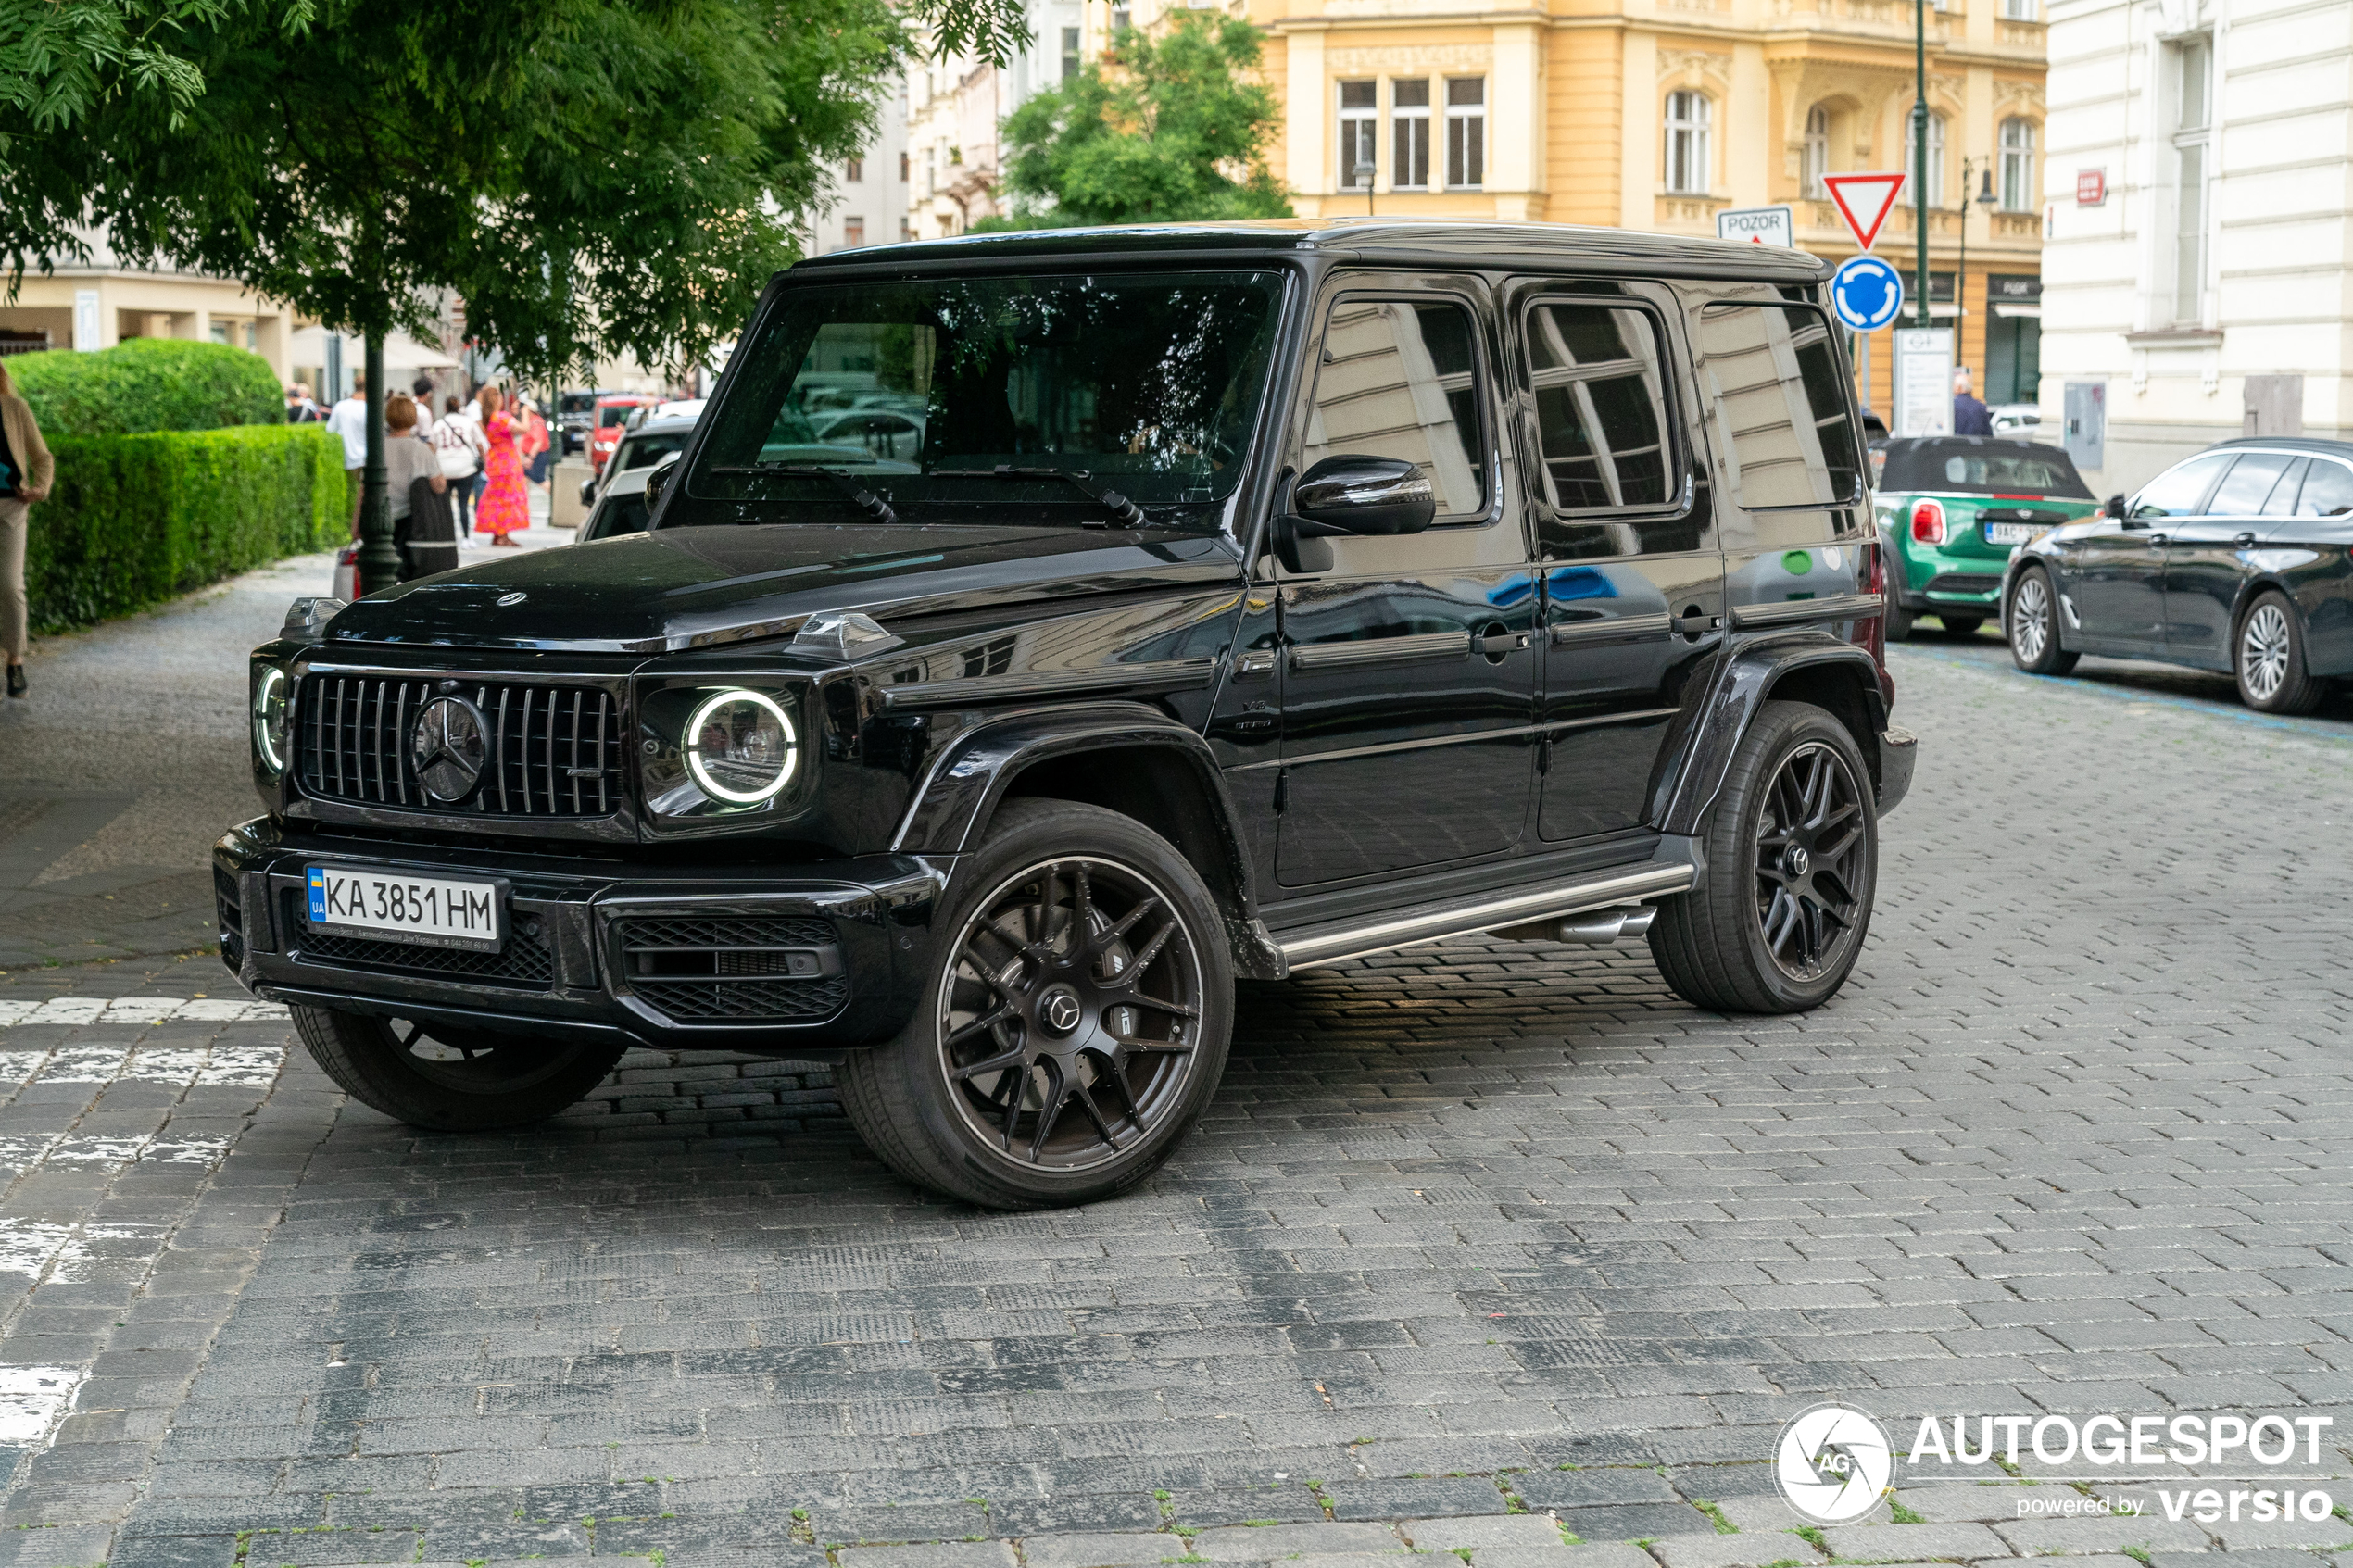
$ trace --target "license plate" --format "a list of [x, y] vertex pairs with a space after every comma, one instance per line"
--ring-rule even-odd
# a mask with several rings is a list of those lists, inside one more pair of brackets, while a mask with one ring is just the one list
[[2017, 545], [2030, 542], [2046, 529], [2043, 525], [2028, 523], [2004, 523], [1989, 522], [1983, 525], [1985, 537], [1988, 543], [1998, 545]]
[[499, 951], [504, 936], [503, 890], [497, 882], [420, 877], [390, 872], [333, 866], [309, 866], [306, 877], [310, 925], [329, 932], [416, 945], [488, 952]]

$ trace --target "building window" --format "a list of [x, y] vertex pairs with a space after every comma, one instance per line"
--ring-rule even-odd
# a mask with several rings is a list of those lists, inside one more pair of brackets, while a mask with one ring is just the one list
[[907, 182], [910, 178], [911, 155], [906, 150], [901, 150], [899, 155], [899, 178], [901, 182]]
[[1449, 79], [1446, 84], [1447, 107], [1447, 182], [1450, 188], [1475, 189], [1484, 185], [1484, 78]]
[[2208, 219], [2207, 187], [2211, 140], [2212, 63], [2210, 39], [2197, 38], [2183, 42], [2171, 50], [2175, 70], [2175, 232], [2173, 321], [2193, 324], [2202, 321]]
[[2034, 151], [2035, 127], [2028, 120], [2015, 118], [2004, 120], [1999, 131], [2000, 162], [2000, 207], [2006, 211], [2020, 212], [2032, 210], [2038, 202]]
[[1129, 6], [1119, 6], [1113, 8], [1112, 15], [1111, 30], [1114, 35], [1124, 33], [1131, 30], [1132, 24], [1132, 11]]
[[1425, 189], [1429, 185], [1430, 130], [1430, 93], [1428, 80], [1391, 82], [1392, 145], [1391, 188], [1395, 189]]
[[863, 158], [851, 158], [845, 163], [845, 178], [848, 182], [855, 183], [863, 182]]
[[1376, 149], [1377, 82], [1340, 82], [1338, 162], [1340, 186], [1345, 189], [1368, 188], [1373, 181]]
[[1078, 75], [1081, 68], [1081, 29], [1074, 27], [1065, 27], [1061, 30], [1061, 79], [1066, 81]]
[[902, 215], [900, 220], [900, 237], [902, 242], [912, 242], [916, 236], [912, 219]]
[[2039, 20], [2039, 0], [2002, 0], [2002, 16], [2004, 19], [2024, 21]]
[[925, 158], [925, 193], [927, 196], [937, 194], [937, 182], [938, 149], [935, 146], [926, 148]]
[[1809, 109], [1806, 121], [1801, 172], [1803, 196], [1812, 199], [1824, 199], [1827, 192], [1822, 178], [1828, 171], [1830, 142], [1830, 116], [1827, 108], [1818, 105]]
[[864, 219], [859, 216], [847, 217], [844, 223], [844, 248], [856, 248], [863, 246], [866, 243]]
[[[1945, 118], [1931, 112], [1928, 117], [1926, 173], [1927, 205], [1932, 207], [1940, 206], [1945, 190], [1944, 174]], [[1906, 205], [1919, 206], [1915, 191], [1915, 182], [1908, 177], [1917, 154], [1912, 119], [1908, 112], [1901, 125], [1905, 142], [1907, 176], [1899, 199]]]
[[1678, 91], [1667, 94], [1666, 124], [1666, 181], [1668, 191], [1679, 194], [1704, 194], [1709, 189], [1711, 101], [1703, 94], [1692, 91]]

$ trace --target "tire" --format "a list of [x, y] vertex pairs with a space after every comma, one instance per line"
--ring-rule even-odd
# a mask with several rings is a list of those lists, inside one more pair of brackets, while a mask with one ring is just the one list
[[318, 1065], [352, 1098], [403, 1123], [441, 1132], [479, 1132], [520, 1126], [544, 1120], [577, 1101], [610, 1073], [625, 1049], [620, 1045], [536, 1040], [297, 1005], [291, 1010], [298, 1032]]
[[[915, 1016], [894, 1041], [851, 1053], [834, 1076], [849, 1118], [871, 1149], [910, 1182], [987, 1208], [1021, 1210], [1110, 1198], [1141, 1182], [1165, 1160], [1202, 1114], [1222, 1074], [1232, 1033], [1233, 977], [1221, 911], [1199, 876], [1175, 847], [1128, 816], [1060, 799], [1013, 799], [1000, 807], [983, 847], [959, 868], [933, 927], [936, 939], [918, 984]], [[1094, 934], [1082, 948], [1072, 935], [1082, 929]]]
[[2293, 603], [2278, 590], [2268, 590], [2257, 596], [2240, 620], [2233, 640], [2233, 669], [2241, 699], [2248, 708], [2272, 714], [2294, 715], [2310, 712], [2326, 695], [2327, 684], [2309, 674], [2304, 631]]
[[1917, 618], [1911, 611], [1904, 608], [1891, 593], [1886, 601], [1883, 621], [1885, 641], [1890, 644], [1908, 641], [1917, 622]]
[[1973, 636], [1983, 625], [1987, 618], [1981, 615], [1941, 614], [1940, 619], [1945, 632], [1953, 636], [1964, 638]]
[[1834, 995], [1848, 978], [1867, 935], [1876, 884], [1876, 805], [1865, 759], [1845, 727], [1821, 709], [1793, 701], [1765, 703], [1735, 754], [1704, 839], [1709, 874], [1704, 887], [1664, 903], [1648, 935], [1652, 951], [1669, 987], [1694, 1005], [1725, 1012], [1779, 1014], [1810, 1010]]
[[2065, 675], [2079, 662], [2080, 654], [2063, 649], [2059, 644], [2057, 598], [2047, 571], [2039, 566], [2021, 570], [2003, 605], [2004, 632], [2018, 669], [2037, 675]]

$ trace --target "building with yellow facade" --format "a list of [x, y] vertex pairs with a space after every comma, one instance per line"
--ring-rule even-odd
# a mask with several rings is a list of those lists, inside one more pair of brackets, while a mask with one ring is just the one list
[[[1825, 172], [1904, 168], [1914, 91], [1913, 6], [1908, 0], [1234, 0], [1269, 35], [1264, 70], [1285, 101], [1286, 126], [1274, 162], [1302, 216], [1390, 214], [1592, 224], [1711, 236], [1725, 207], [1791, 205], [1798, 246], [1835, 262], [1856, 249], [1818, 181]], [[1931, 305], [1938, 324], [1953, 324], [1953, 275], [1966, 266], [1958, 361], [1976, 368], [1988, 402], [2037, 399], [2045, 28], [2036, 0], [1950, 0], [1928, 13]], [[1907, 192], [1875, 247], [1912, 274], [1913, 211]], [[1884, 415], [1892, 404], [1886, 333], [1878, 334], [1871, 398]]]

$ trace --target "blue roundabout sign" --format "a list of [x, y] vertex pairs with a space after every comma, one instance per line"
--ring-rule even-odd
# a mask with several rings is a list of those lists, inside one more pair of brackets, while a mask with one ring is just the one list
[[1838, 267], [1830, 284], [1833, 308], [1842, 322], [1856, 332], [1874, 332], [1889, 326], [1900, 316], [1904, 302], [1903, 279], [1895, 267], [1876, 256], [1867, 253], [1851, 257]]

